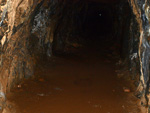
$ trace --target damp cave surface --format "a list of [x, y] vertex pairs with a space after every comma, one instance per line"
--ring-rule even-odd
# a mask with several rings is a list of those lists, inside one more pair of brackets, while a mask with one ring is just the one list
[[[34, 73], [35, 77], [25, 80], [20, 84], [15, 87], [8, 96], [8, 99], [16, 104], [17, 113], [121, 113], [138, 112], [137, 108], [131, 103], [129, 94], [133, 91], [132, 90], [127, 82], [122, 79], [118, 78], [116, 72], [117, 68], [116, 65], [121, 55], [122, 51], [121, 45], [122, 37], [115, 37], [114, 32], [114, 26], [115, 15], [113, 15], [114, 11], [110, 7], [112, 6], [106, 3], [88, 2], [89, 6], [87, 12], [80, 12], [78, 16], [79, 20], [81, 19], [81, 21], [77, 21], [77, 25], [81, 23], [80, 29], [78, 29], [80, 33], [78, 42], [80, 46], [75, 46], [68, 48], [68, 52], [59, 55], [55, 54], [49, 58], [45, 56], [41, 60], [37, 65]], [[131, 91], [127, 93], [123, 91], [125, 87], [131, 90]], [[86, 13], [86, 17], [82, 16]], [[115, 24], [119, 24], [119, 22]]]

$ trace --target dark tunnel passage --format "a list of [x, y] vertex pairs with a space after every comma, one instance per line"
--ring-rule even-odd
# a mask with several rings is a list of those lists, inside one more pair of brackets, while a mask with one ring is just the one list
[[[60, 18], [60, 22], [56, 27], [52, 44], [53, 56], [48, 59], [44, 57], [37, 67], [35, 74], [37, 75], [36, 79], [25, 82], [21, 85], [18, 85], [16, 89], [14, 89], [15, 95], [12, 99], [20, 108], [19, 110], [23, 113], [42, 113], [40, 112], [49, 113], [51, 112], [56, 113], [109, 113], [126, 113], [131, 111], [136, 112], [139, 110], [128, 101], [125, 100], [129, 98], [127, 97], [126, 90], [129, 94], [130, 90], [130, 86], [125, 83], [125, 81], [119, 80], [115, 71], [115, 65], [112, 65], [118, 60], [115, 57], [119, 58], [122, 50], [121, 47], [122, 34], [116, 38], [113, 29], [120, 24], [117, 20], [114, 24], [115, 19], [114, 18], [115, 16], [113, 10], [117, 11], [112, 5], [105, 3], [89, 2], [85, 5], [87, 5], [87, 9], [78, 10], [78, 7], [72, 7], [77, 9], [72, 9], [73, 15], [69, 17], [71, 11], [67, 13], [66, 9], [71, 6], [69, 6], [65, 9], [64, 15]], [[30, 108], [28, 105], [30, 101]], [[19, 95], [23, 95], [20, 98]], [[73, 45], [68, 45], [71, 43]], [[72, 34], [68, 36], [68, 34]], [[47, 59], [46, 61], [43, 59]], [[130, 109], [130, 105], [132, 106]]]
[[[3, 76], [0, 85], [2, 90], [0, 93], [0, 97], [2, 94], [2, 99], [0, 103], [2, 107], [3, 113], [142, 113], [146, 112], [140, 108], [141, 103], [145, 106], [148, 101], [147, 96], [148, 89], [147, 86], [142, 89], [143, 91], [137, 93], [136, 90], [140, 83], [141, 66], [142, 64], [139, 59], [140, 29], [138, 24], [137, 18], [132, 10], [130, 1], [109, 0], [111, 1], [95, 0], [82, 0], [84, 1], [76, 0], [71, 1], [67, 0], [60, 0], [56, 1], [50, 0], [33, 0], [33, 2], [28, 3], [27, 1], [23, 0], [23, 2], [17, 2], [13, 11], [3, 8], [0, 24], [1, 30], [0, 29], [1, 44], [0, 53], [1, 57], [0, 64], [0, 72]], [[8, 9], [9, 2], [0, 0], [0, 3], [6, 4]], [[141, 98], [145, 100], [140, 103]], [[14, 14], [16, 16], [10, 16]], [[7, 101], [5, 95], [6, 93]]]
[[114, 13], [108, 8], [110, 7], [106, 5], [108, 4], [100, 4], [94, 3], [90, 3], [90, 5], [87, 12], [85, 21], [83, 27], [84, 30], [83, 31], [87, 36], [92, 37], [93, 35], [93, 39], [95, 37], [104, 37], [111, 34], [112, 30], [113, 21], [113, 17], [111, 16], [114, 16], [110, 13]]
[[[78, 46], [82, 45], [91, 47], [96, 46], [98, 46], [94, 48], [103, 48], [103, 45], [111, 48], [113, 45], [115, 49], [116, 47], [116, 51], [121, 58], [126, 58], [130, 54], [129, 51], [130, 42], [129, 41], [129, 34], [130, 36], [129, 29], [132, 16], [131, 9], [128, 3], [126, 3], [122, 6], [118, 6], [120, 2], [114, 3], [93, 2], [89, 1], [91, 2], [81, 2], [78, 8], [75, 4], [72, 10], [73, 11], [72, 16], [72, 18], [69, 14], [69, 10], [67, 15], [66, 13], [62, 18], [61, 17], [60, 23], [64, 23], [58, 25], [55, 30], [52, 45], [52, 50], [54, 55], [66, 53], [67, 49], [71, 48], [69, 47], [71, 46], [78, 45]], [[110, 51], [111, 54], [114, 51]], [[132, 50], [135, 51], [137, 50]]]

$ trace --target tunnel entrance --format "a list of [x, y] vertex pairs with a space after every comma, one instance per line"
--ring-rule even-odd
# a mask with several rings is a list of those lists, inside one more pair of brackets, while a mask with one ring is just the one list
[[[10, 29], [12, 34], [10, 40], [6, 44], [2, 45], [2, 49], [7, 51], [3, 54], [6, 59], [2, 64], [6, 64], [5, 67], [10, 63], [10, 68], [8, 72], [10, 74], [7, 80], [9, 82], [3, 82], [3, 85], [8, 84], [5, 88], [5, 92], [10, 92], [6, 94], [8, 100], [5, 106], [12, 113], [92, 113], [125, 113], [129, 112], [138, 113], [140, 108], [136, 106], [139, 99], [129, 95], [132, 95], [135, 89], [123, 79], [117, 76], [118, 72], [116, 65], [125, 60], [131, 65], [135, 64], [135, 62], [130, 62], [129, 59], [137, 60], [135, 56], [130, 55], [137, 52], [138, 40], [131, 38], [139, 30], [135, 30], [133, 34], [129, 31], [132, 27], [136, 27], [135, 17], [132, 12], [132, 10], [128, 2], [121, 2], [117, 0], [111, 1], [96, 0], [94, 1], [71, 1], [67, 0], [61, 1], [56, 1], [42, 0], [38, 2], [29, 3], [26, 12], [21, 8], [24, 6], [19, 4], [28, 4], [25, 2], [18, 3], [18, 7], [16, 7], [16, 19], [13, 25]], [[135, 65], [133, 69], [129, 66], [129, 67], [135, 71], [140, 68]], [[29, 8], [34, 9], [29, 11], [29, 15], [28, 19], [24, 17], [27, 17]], [[7, 24], [7, 21], [1, 21], [2, 25]], [[10, 18], [10, 15], [2, 17]], [[9, 104], [14, 107], [8, 107]], [[11, 58], [7, 57], [9, 56], [14, 56]], [[21, 39], [17, 37], [23, 37]], [[123, 70], [119, 70], [120, 73]]]

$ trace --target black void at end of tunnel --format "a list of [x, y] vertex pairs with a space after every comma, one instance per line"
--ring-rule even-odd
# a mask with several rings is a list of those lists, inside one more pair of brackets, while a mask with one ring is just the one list
[[90, 3], [89, 4], [89, 8], [88, 8], [85, 21], [83, 25], [83, 33], [85, 34], [86, 38], [93, 39], [102, 39], [100, 38], [105, 37], [111, 34], [112, 30], [113, 22], [113, 17], [112, 12], [113, 14], [111, 7], [107, 4], [103, 4], [92, 2]]
[[83, 32], [85, 37], [83, 38], [89, 39], [92, 44], [92, 41], [97, 42], [99, 42], [99, 45], [103, 43], [108, 43], [106, 42], [111, 41], [113, 45], [109, 44], [106, 45], [111, 46], [117, 46], [114, 48], [117, 48], [121, 58], [123, 58], [123, 59], [128, 57], [130, 53], [131, 40], [130, 37], [132, 33], [130, 31], [130, 26], [132, 26], [132, 24], [131, 22], [134, 16], [132, 12], [132, 10], [128, 2], [119, 2], [114, 4], [91, 2], [89, 2], [88, 8], [85, 21], [83, 25]]
[[[62, 12], [63, 14], [62, 16], [59, 20], [55, 30], [54, 32], [53, 47], [52, 45], [53, 54], [62, 53], [63, 53], [65, 48], [68, 43], [81, 43], [85, 44], [86, 43], [92, 45], [96, 43], [94, 42], [98, 42], [97, 44], [101, 45], [101, 43], [105, 43], [110, 40], [117, 44], [119, 49], [120, 54], [128, 53], [129, 49], [128, 51], [129, 37], [128, 39], [129, 32], [131, 9], [128, 3], [123, 5], [118, 3], [113, 4], [97, 2], [87, 2], [85, 6], [83, 2], [78, 2], [83, 4], [78, 4], [71, 6], [68, 4]], [[69, 6], [70, 10], [67, 10]]]

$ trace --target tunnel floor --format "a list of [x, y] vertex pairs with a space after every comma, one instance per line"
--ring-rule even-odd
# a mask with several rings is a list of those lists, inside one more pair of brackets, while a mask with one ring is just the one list
[[107, 48], [101, 48], [103, 49], [82, 48], [72, 54], [68, 55], [64, 55], [60, 57], [54, 57], [39, 64], [34, 75], [38, 77], [27, 80], [20, 84], [15, 88], [8, 95], [8, 100], [15, 104], [17, 110], [16, 113], [139, 113], [136, 104], [136, 99], [131, 98], [132, 92], [124, 92], [123, 87], [130, 87], [124, 80], [117, 77], [117, 73], [115, 72], [116, 68], [116, 60], [112, 58], [112, 56], [108, 53]]

